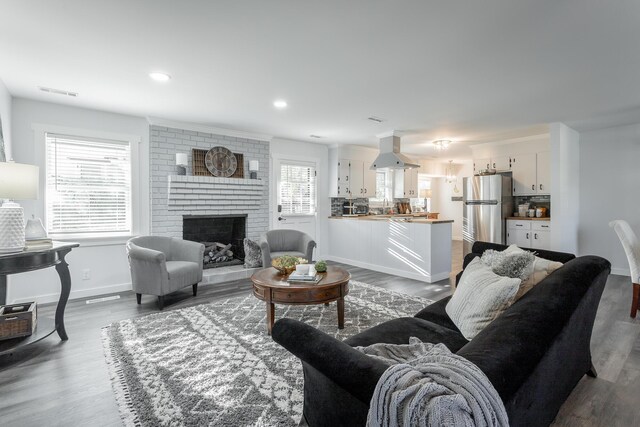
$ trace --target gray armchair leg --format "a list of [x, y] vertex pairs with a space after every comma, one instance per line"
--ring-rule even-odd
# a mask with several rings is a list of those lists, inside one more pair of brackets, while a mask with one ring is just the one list
[[163, 310], [164, 306], [164, 296], [158, 296], [158, 306], [160, 310]]
[[140, 305], [141, 303], [141, 295], [140, 293], [136, 293], [137, 304]]
[[196, 283], [197, 284], [193, 284], [192, 287], [193, 291], [193, 295], [194, 297], [198, 295], [197, 294], [198, 284]]
[[597, 378], [597, 372], [593, 364], [593, 362], [591, 362], [590, 369], [588, 370], [586, 374], [590, 377], [595, 378]]

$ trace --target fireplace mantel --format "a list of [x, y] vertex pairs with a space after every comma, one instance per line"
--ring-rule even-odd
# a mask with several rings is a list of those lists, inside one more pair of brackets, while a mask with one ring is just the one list
[[260, 210], [265, 189], [265, 182], [261, 180], [178, 175], [168, 175], [168, 210], [176, 210], [194, 212], [233, 208], [238, 211]]

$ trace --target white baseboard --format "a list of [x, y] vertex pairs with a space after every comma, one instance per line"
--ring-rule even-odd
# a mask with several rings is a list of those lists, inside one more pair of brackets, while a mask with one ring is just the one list
[[611, 274], [625, 276], [630, 277], [630, 270], [627, 268], [616, 268], [612, 267], [611, 270]]
[[377, 265], [339, 257], [327, 255], [325, 259], [355, 266], [398, 276], [425, 282], [430, 283], [436, 282], [450, 277], [449, 276], [450, 272], [447, 272], [430, 275], [424, 275], [403, 270]]
[[[72, 290], [70, 294], [69, 300], [79, 299], [127, 291], [132, 289], [131, 283], [126, 283], [122, 284], [119, 284], [80, 290]], [[18, 303], [35, 301], [39, 304], [54, 303], [59, 300], [60, 294], [58, 293], [53, 293], [49, 294], [45, 294], [32, 296], [33, 297], [21, 298], [12, 302], [13, 303]]]

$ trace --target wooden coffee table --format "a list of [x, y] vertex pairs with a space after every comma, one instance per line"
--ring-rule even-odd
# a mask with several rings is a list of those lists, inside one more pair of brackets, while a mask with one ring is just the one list
[[270, 336], [274, 322], [275, 303], [282, 304], [298, 305], [327, 304], [337, 300], [338, 320], [338, 329], [344, 328], [344, 298], [349, 292], [349, 281], [351, 277], [350, 273], [338, 267], [328, 266], [326, 273], [318, 273], [324, 276], [317, 284], [295, 283], [289, 284], [287, 281], [288, 275], [280, 275], [276, 269], [271, 267], [257, 271], [251, 277], [253, 284], [253, 293], [255, 297], [266, 302], [267, 320], [267, 331]]

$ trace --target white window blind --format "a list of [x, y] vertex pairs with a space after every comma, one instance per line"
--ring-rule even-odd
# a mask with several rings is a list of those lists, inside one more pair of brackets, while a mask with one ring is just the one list
[[290, 214], [315, 214], [316, 208], [316, 174], [315, 167], [310, 166], [282, 163], [280, 173], [280, 184], [279, 193], [282, 210], [281, 214], [285, 215]]
[[53, 234], [131, 233], [131, 148], [128, 141], [116, 141], [46, 133], [46, 210], [48, 231]]

